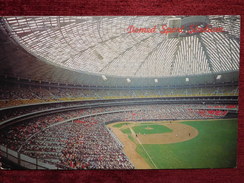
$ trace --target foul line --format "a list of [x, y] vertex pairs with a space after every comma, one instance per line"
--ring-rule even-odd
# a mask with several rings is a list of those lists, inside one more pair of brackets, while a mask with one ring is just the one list
[[[139, 143], [142, 147], [145, 152], [149, 158], [150, 160], [153, 164], [156, 169], [158, 169], [158, 168], [155, 164], [150, 156], [142, 144], [140, 140], [136, 137], [135, 138]], [[134, 133], [133, 128], [132, 130], [130, 126], [129, 128], [130, 130], [135, 137], [135, 131]]]

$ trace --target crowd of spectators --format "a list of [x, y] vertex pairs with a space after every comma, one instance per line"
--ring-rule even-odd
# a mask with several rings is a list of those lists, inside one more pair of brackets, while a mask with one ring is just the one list
[[[71, 107], [75, 107], [83, 105], [88, 105], [82, 101], [80, 102], [73, 102], [53, 103], [49, 104], [35, 105], [23, 107], [17, 107], [13, 109], [4, 110], [0, 110], [0, 122], [9, 119], [19, 116], [35, 112], [47, 111], [50, 110], [66, 108]], [[237, 106], [235, 105], [214, 105], [213, 108], [237, 108]], [[206, 107], [211, 108], [211, 104]], [[176, 112], [180, 109], [176, 108]], [[170, 113], [170, 109], [165, 109], [168, 110], [169, 110], [169, 114]], [[193, 106], [196, 107], [196, 106], [197, 105]], [[101, 103], [103, 102], [98, 102]]]
[[9, 119], [19, 116], [24, 115], [30, 113], [43, 111], [47, 110], [46, 111], [50, 109], [55, 110], [53, 109], [58, 109], [70, 107], [74, 107], [82, 105], [83, 102], [82, 101], [78, 103], [54, 103], [50, 104], [34, 105], [22, 107], [18, 107], [10, 109], [4, 110], [0, 110], [0, 122]]
[[[80, 116], [88, 115], [91, 114], [96, 113], [103, 112], [106, 110], [111, 110], [111, 106], [107, 108], [99, 108], [83, 109], [71, 111], [64, 112], [55, 114], [47, 115], [40, 117], [28, 120], [25, 121], [14, 125], [9, 126], [0, 130], [0, 143], [10, 148], [11, 149], [16, 150], [24, 143], [25, 139], [29, 138], [30, 136], [55, 123]], [[121, 109], [124, 107], [117, 107], [114, 109]]]
[[125, 98], [123, 97], [132, 98], [156, 97], [165, 96], [193, 96], [226, 95], [238, 95], [238, 86], [209, 87], [203, 88], [170, 88], [158, 89], [159, 88], [152, 89], [96, 89], [74, 88], [50, 87], [31, 86], [27, 85], [23, 85], [3, 84], [0, 89], [0, 107], [14, 105], [19, 105], [27, 103], [31, 103], [47, 101], [67, 100], [80, 99], [98, 99], [121, 98]]
[[[123, 152], [122, 147], [118, 144], [116, 142], [102, 123], [91, 121], [93, 122], [84, 121], [76, 120], [78, 121], [71, 122], [61, 125], [57, 125], [46, 130], [31, 140], [29, 144], [23, 148], [23, 153], [28, 155], [33, 156], [33, 150], [39, 153], [34, 157], [38, 156], [38, 158], [47, 160], [45, 162], [54, 163], [58, 166], [77, 169], [132, 169], [133, 167]], [[46, 149], [43, 154], [42, 148]]]
[[[194, 119], [203, 119], [223, 117], [224, 113], [218, 112], [217, 115], [213, 113], [209, 115], [204, 116], [199, 113], [204, 108], [208, 108], [204, 105], [196, 104], [191, 105], [171, 104], [166, 105], [146, 105], [126, 106], [106, 107], [82, 109], [53, 114], [35, 118], [4, 128], [0, 130], [0, 144], [5, 146], [13, 150], [18, 151], [31, 157], [40, 159], [46, 162], [54, 164], [63, 169], [132, 169], [133, 166], [123, 152], [123, 147], [114, 138], [106, 127], [104, 122], [115, 121], [161, 120]], [[63, 123], [61, 122], [74, 118], [78, 118], [75, 120]], [[227, 106], [221, 105], [224, 109]], [[211, 110], [213, 110], [214, 106], [213, 104]], [[215, 109], [221, 111], [217, 108]]]

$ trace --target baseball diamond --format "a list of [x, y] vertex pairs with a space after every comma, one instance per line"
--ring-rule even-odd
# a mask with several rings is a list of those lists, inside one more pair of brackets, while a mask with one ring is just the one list
[[[235, 166], [235, 160], [237, 137], [237, 120], [235, 119], [223, 120], [219, 119], [217, 120], [183, 120], [168, 122], [170, 121], [144, 122], [131, 122], [127, 123], [123, 122], [119, 122], [110, 124], [108, 126], [124, 145], [124, 150], [126, 154], [138, 169], [146, 169], [150, 168], [155, 169], [195, 168], [212, 168], [231, 167]], [[164, 126], [171, 130], [170, 132], [166, 131], [158, 131], [156, 126]], [[125, 129], [130, 129], [130, 131], [123, 130]]]

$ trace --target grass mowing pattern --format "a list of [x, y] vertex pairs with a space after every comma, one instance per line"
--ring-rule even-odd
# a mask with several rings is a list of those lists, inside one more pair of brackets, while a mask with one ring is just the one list
[[[165, 126], [161, 125], [156, 125], [156, 124], [154, 125], [144, 125], [132, 127], [132, 128], [136, 134], [153, 134], [162, 133], [171, 132], [173, 131]], [[151, 129], [145, 129], [147, 128], [153, 128]]]
[[[186, 124], [196, 128], [199, 132], [198, 136], [188, 141], [178, 143], [170, 144], [148, 144], [142, 145], [146, 150], [156, 165], [159, 169], [190, 168], [228, 168], [236, 166], [237, 134], [237, 119], [225, 120], [214, 120], [192, 121], [186, 121], [181, 123]], [[152, 168], [154, 167], [146, 154], [140, 144], [137, 147], [137, 152], [150, 164]]]

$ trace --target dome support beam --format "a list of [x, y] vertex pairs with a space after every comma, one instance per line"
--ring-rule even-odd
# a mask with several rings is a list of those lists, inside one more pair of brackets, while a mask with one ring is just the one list
[[203, 51], [205, 54], [207, 61], [208, 64], [210, 69], [211, 73], [213, 73], [213, 66], [211, 62], [210, 57], [205, 44], [203, 40], [200, 35], [201, 34], [198, 34], [196, 35], [199, 40], [199, 42], [203, 50]]
[[153, 36], [150, 36], [144, 39], [139, 42], [138, 42], [125, 50], [125, 51], [121, 53], [116, 57], [110, 61], [101, 69], [98, 71], [100, 72], [104, 71], [106, 69], [115, 61], [120, 57], [124, 55], [125, 53], [129, 51], [136, 46], [141, 43], [147, 40]]
[[176, 51], [174, 53], [170, 68], [170, 75], [173, 75], [173, 70], [176, 59], [177, 54], [179, 50], [180, 44], [181, 46], [182, 38], [178, 38], [178, 42], [176, 46]]
[[141, 62], [139, 66], [135, 72], [134, 75], [134, 77], [141, 68], [144, 63], [145, 63], [149, 56], [151, 56], [153, 52], [154, 52], [160, 47], [163, 42], [164, 44], [164, 40], [160, 42], [155, 46], [157, 47], [152, 48], [154, 49], [150, 51], [152, 52], [149, 52], [145, 59]]
[[238, 38], [234, 35], [232, 35], [227, 32], [221, 32], [224, 36], [232, 40], [235, 40], [239, 45], [240, 43], [240, 38]]

